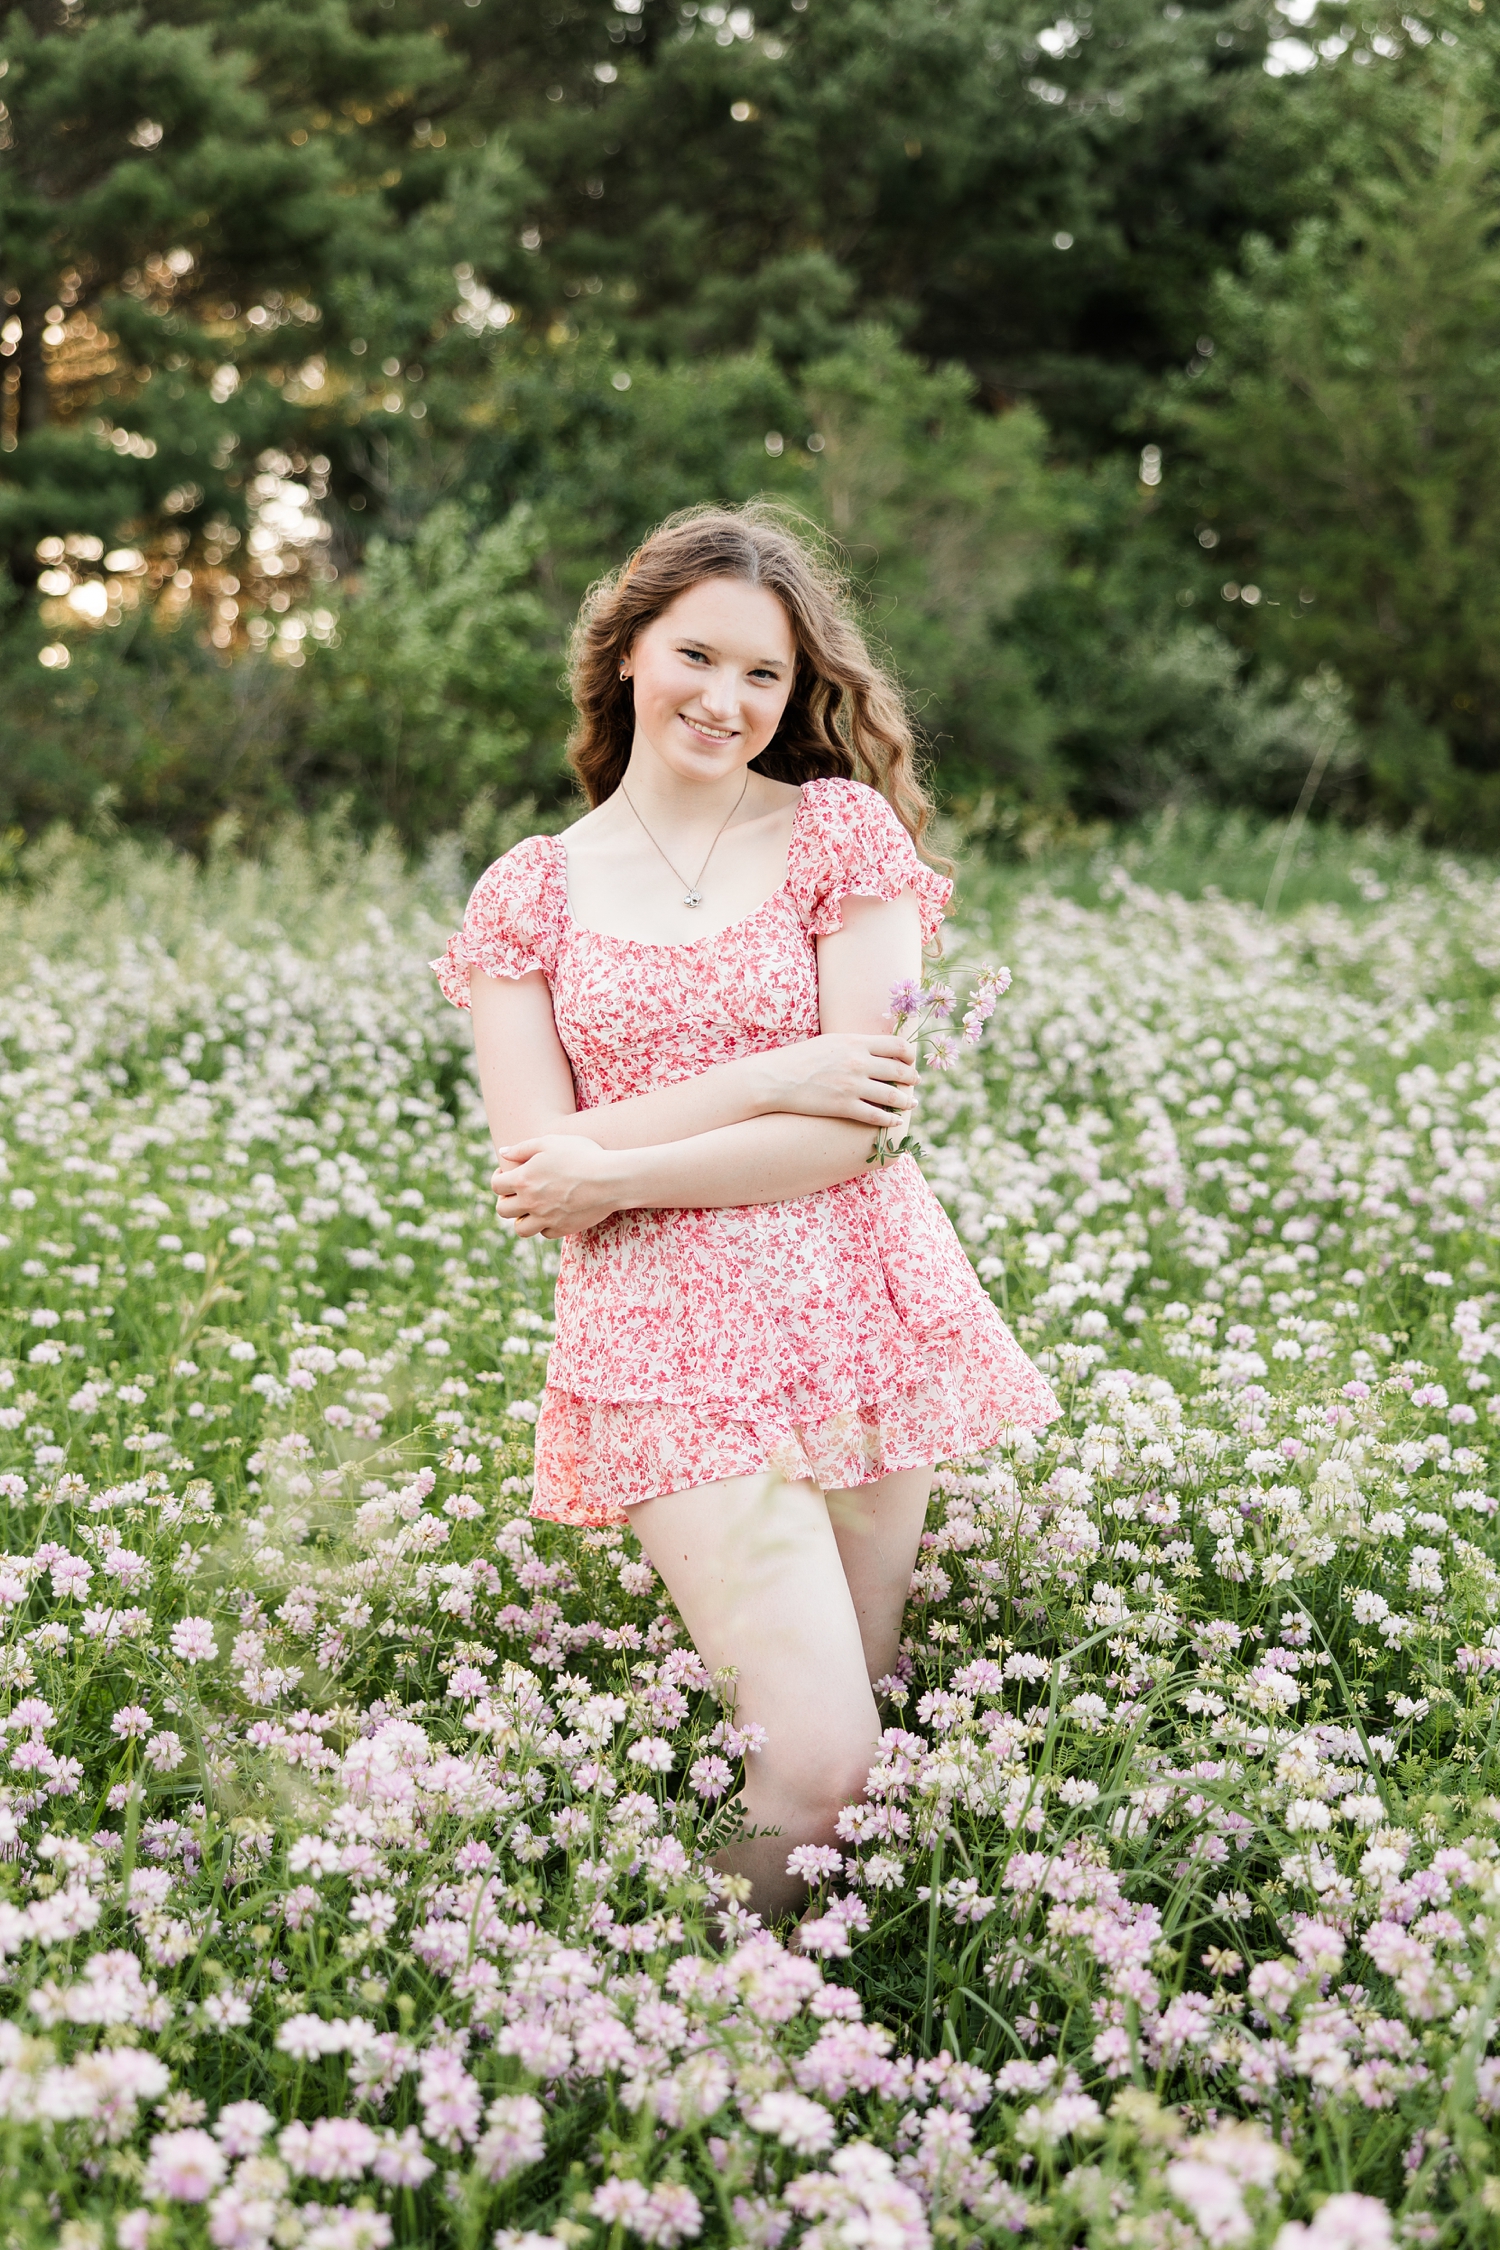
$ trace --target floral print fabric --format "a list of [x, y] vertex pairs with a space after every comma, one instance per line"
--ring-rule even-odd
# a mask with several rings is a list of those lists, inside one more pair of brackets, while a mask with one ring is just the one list
[[[557, 1331], [537, 1433], [535, 1515], [578, 1524], [620, 1523], [631, 1503], [770, 1467], [833, 1490], [978, 1449], [1010, 1423], [1041, 1427], [1060, 1411], [1050, 1390], [998, 1316], [915, 1161], [904, 1156], [836, 1187], [785, 1203], [718, 1210], [626, 1211], [563, 1243], [557, 1290]], [[952, 886], [922, 863], [885, 799], [860, 783], [826, 778], [803, 785], [783, 887], [751, 914], [705, 941], [656, 945], [579, 928], [570, 917], [565, 843], [554, 837], [527, 838], [485, 873], [436, 973], [448, 999], [467, 1007], [472, 966], [498, 978], [544, 973], [581, 1111], [697, 1075], [714, 1065], [819, 1034], [816, 939], [840, 928], [844, 897], [917, 895], [925, 939], [939, 927]]]

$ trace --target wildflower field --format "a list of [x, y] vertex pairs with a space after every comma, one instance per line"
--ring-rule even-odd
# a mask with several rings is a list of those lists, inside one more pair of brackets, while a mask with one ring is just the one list
[[985, 1281], [1066, 1402], [1061, 1425], [941, 1470], [881, 1760], [833, 1849], [802, 1852], [815, 1906], [795, 1953], [706, 1868], [752, 1745], [734, 1729], [630, 1535], [534, 1526], [526, 1516], [531, 1439], [549, 1339], [550, 1247], [508, 1244], [493, 1216], [466, 1021], [442, 1004], [426, 967], [462, 898], [457, 876], [289, 846], [266, 867], [73, 846], [0, 904], [0, 1609], [1, 2240], [7, 2245], [603, 2250], [741, 2243], [762, 2250], [912, 2250], [969, 2242], [1356, 2250], [1500, 2242], [1500, 1485], [1500, 880], [1452, 865], [1276, 921], [1216, 896], [1186, 902], [1109, 869], [1090, 903], [1034, 882], [987, 928], [978, 884], [949, 952], [1008, 961], [1016, 981], [979, 1044], [925, 1090], [923, 1159]]

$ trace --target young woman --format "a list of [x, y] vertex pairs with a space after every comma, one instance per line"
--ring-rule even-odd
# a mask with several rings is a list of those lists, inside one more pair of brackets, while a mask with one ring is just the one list
[[586, 601], [574, 645], [572, 765], [592, 809], [561, 835], [526, 839], [484, 874], [437, 974], [450, 1001], [472, 1008], [481, 1082], [497, 1152], [496, 1208], [521, 1234], [563, 1239], [555, 1340], [537, 1432], [534, 1514], [573, 1525], [629, 1524], [669, 1589], [709, 1671], [735, 1674], [735, 1718], [767, 1733], [746, 1767], [745, 1838], [720, 1863], [750, 1878], [755, 1908], [774, 1915], [800, 1900], [788, 1849], [833, 1840], [838, 1809], [861, 1795], [880, 1731], [872, 1685], [892, 1671], [934, 1463], [985, 1446], [1005, 1424], [1045, 1425], [1059, 1408], [980, 1287], [946, 1217], [909, 1155], [868, 1163], [880, 1128], [902, 1133], [915, 1098], [915, 1052], [890, 1032], [892, 986], [917, 976], [952, 889], [915, 851], [929, 814], [899, 693], [867, 652], [841, 589], [816, 554], [768, 508], [674, 517]]

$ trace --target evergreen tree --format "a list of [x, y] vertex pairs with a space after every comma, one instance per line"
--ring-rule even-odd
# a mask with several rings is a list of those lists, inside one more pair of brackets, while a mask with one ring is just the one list
[[1054, 427], [1091, 450], [1111, 443], [1143, 380], [1188, 356], [1201, 319], [1203, 282], [1252, 226], [1280, 236], [1307, 207], [1303, 194], [1323, 152], [1300, 82], [1263, 74], [1267, 40], [1286, 23], [1264, 0], [1092, 0], [1057, 17], [1049, 0], [765, 0], [753, 9], [707, 1], [489, 0], [452, 27], [472, 64], [455, 116], [503, 117], [536, 189], [527, 211], [530, 273], [517, 276], [512, 246], [495, 246], [503, 287], [612, 327], [663, 358], [763, 344], [791, 365], [829, 351], [850, 319], [890, 318], [920, 357], [967, 364], [993, 407], [1031, 398]]
[[1169, 481], [1225, 596], [1215, 605], [1248, 646], [1305, 674], [1327, 661], [1345, 677], [1370, 734], [1374, 800], [1401, 812], [1426, 802], [1449, 835], [1500, 840], [1500, 657], [1492, 624], [1500, 601], [1500, 495], [1494, 476], [1500, 421], [1500, 143], [1484, 131], [1463, 74], [1423, 113], [1334, 220], [1307, 223], [1286, 252], [1253, 244], [1242, 277], [1221, 283], [1212, 322], [1217, 345], [1208, 369], [1182, 392], [1176, 412], [1190, 452]]
[[452, 295], [452, 278], [429, 254], [398, 301], [403, 239], [447, 180], [420, 180], [402, 203], [399, 149], [411, 138], [414, 115], [459, 69], [441, 41], [360, 25], [346, 0], [237, 9], [220, 0], [142, 9], [107, 0], [56, 9], [39, 3], [11, 13], [0, 36], [5, 146], [0, 166], [0, 353], [5, 354], [0, 466], [0, 546], [15, 581], [34, 581], [38, 537], [67, 531], [112, 544], [122, 533], [245, 518], [245, 483], [268, 446], [351, 456], [361, 424], [380, 411], [361, 363], [360, 302], [386, 282], [383, 344], [408, 349]]

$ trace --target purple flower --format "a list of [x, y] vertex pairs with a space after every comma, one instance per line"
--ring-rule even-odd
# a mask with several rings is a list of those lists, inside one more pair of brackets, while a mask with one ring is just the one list
[[206, 2131], [195, 2129], [159, 2135], [152, 2139], [141, 2191], [154, 2198], [184, 2202], [204, 2202], [226, 2175], [227, 2163], [223, 2152]]
[[212, 1621], [204, 1617], [190, 1616], [182, 1619], [173, 1626], [170, 1636], [172, 1651], [180, 1660], [194, 1664], [211, 1659], [217, 1654], [215, 1633]]
[[830, 2147], [836, 2136], [835, 2122], [825, 2107], [804, 2095], [784, 2090], [765, 2093], [746, 2112], [746, 2121], [755, 2131], [775, 2136], [781, 2144], [802, 2155], [817, 2155]]
[[321, 2181], [358, 2180], [381, 2147], [375, 2131], [358, 2119], [323, 2117], [308, 2125], [299, 2121], [288, 2125], [278, 2136], [278, 2152], [283, 2162], [294, 2172]]
[[375, 2177], [389, 2186], [419, 2187], [437, 2167], [422, 2153], [419, 2133], [415, 2126], [409, 2126], [398, 2136], [387, 2127], [386, 2138], [371, 2164]]
[[710, 1802], [725, 1794], [732, 1780], [732, 1770], [727, 1762], [720, 1757], [704, 1756], [695, 1761], [689, 1775], [690, 1784], [697, 1795]]
[[898, 1020], [920, 1013], [923, 1005], [923, 994], [920, 984], [912, 980], [903, 980], [892, 987], [890, 1002], [891, 1012]]
[[273, 2115], [263, 2104], [253, 2099], [228, 2104], [219, 2114], [212, 2129], [228, 2156], [238, 2157], [255, 2155], [275, 2122]]
[[794, 1848], [787, 1861], [787, 1873], [801, 1877], [810, 1883], [817, 1884], [840, 1872], [843, 1865], [843, 1855], [832, 1847], [817, 1845], [802, 1845]]
[[674, 2245], [697, 2236], [702, 2228], [702, 2209], [692, 2191], [674, 2182], [664, 2182], [648, 2193], [639, 2180], [610, 2179], [594, 2191], [590, 2209], [609, 2224], [621, 2223], [647, 2243], [660, 2246], [660, 2250], [673, 2250]]
[[476, 2161], [483, 2175], [497, 2184], [538, 2161], [545, 2152], [545, 2114], [539, 2102], [531, 2095], [503, 2096], [492, 2102], [486, 2114], [487, 2131], [476, 2148]]

